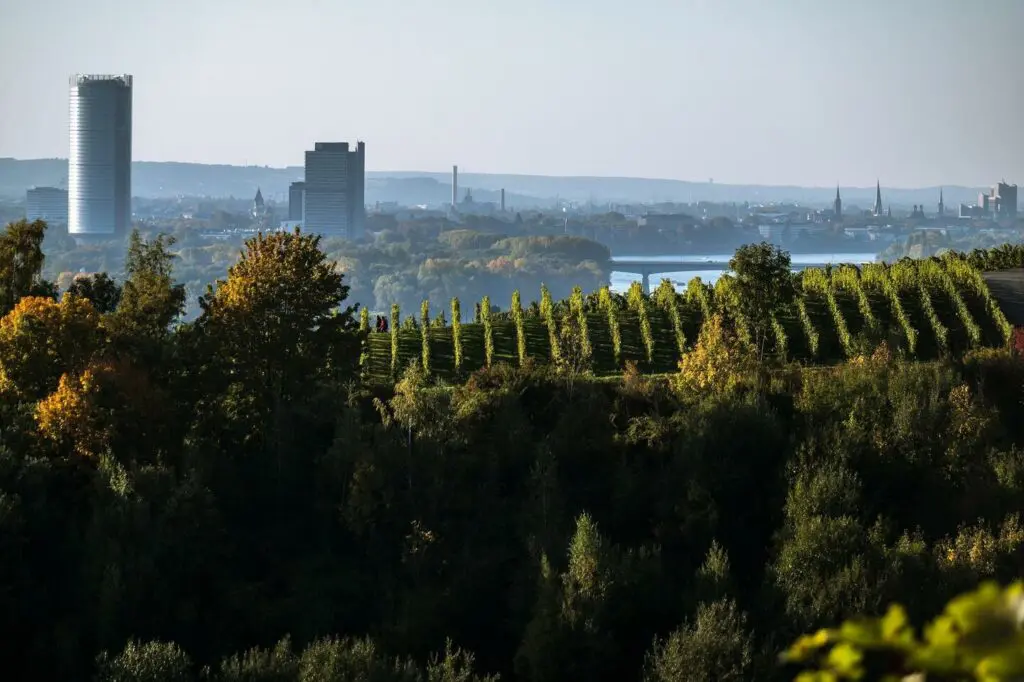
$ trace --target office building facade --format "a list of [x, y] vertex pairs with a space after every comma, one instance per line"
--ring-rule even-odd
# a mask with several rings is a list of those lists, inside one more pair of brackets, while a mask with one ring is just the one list
[[305, 152], [305, 174], [302, 215], [303, 229], [308, 232], [357, 239], [363, 236], [365, 228], [365, 143], [357, 142], [356, 149], [351, 151], [349, 143], [329, 143], [319, 142], [314, 144], [314, 150]]
[[305, 189], [305, 183], [301, 181], [292, 182], [289, 188], [288, 221], [297, 221], [301, 222], [303, 218], [303, 205]]
[[998, 182], [992, 189], [991, 202], [996, 213], [1001, 216], [1010, 217], [1017, 217], [1017, 204], [1018, 200], [1017, 193], [1017, 185], [1010, 185], [1003, 182]]
[[36, 187], [26, 191], [26, 218], [30, 221], [41, 220], [45, 221], [50, 225], [66, 225], [68, 220], [69, 194], [67, 190], [53, 187]]
[[102, 237], [123, 234], [130, 228], [131, 216], [132, 100], [133, 78], [129, 75], [75, 75], [70, 78], [70, 145], [68, 180], [69, 190], [68, 229], [72, 236], [93, 236]]

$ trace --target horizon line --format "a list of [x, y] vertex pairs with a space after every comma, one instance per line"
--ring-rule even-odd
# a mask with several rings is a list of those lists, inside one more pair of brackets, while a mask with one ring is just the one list
[[[790, 183], [778, 184], [732, 182], [713, 182], [662, 177], [607, 175], [572, 175], [533, 173], [514, 173], [482, 171], [465, 171], [460, 168], [459, 176], [476, 175], [533, 178], [595, 180], [669, 182], [693, 185], [783, 189], [799, 189], [819, 191], [831, 190], [837, 185], [803, 185]], [[234, 168], [251, 168], [284, 171], [304, 167], [300, 165], [284, 166], [249, 164], [216, 163], [193, 161], [159, 161], [139, 159], [133, 159], [132, 163], [189, 165]], [[892, 191], [919, 191], [943, 188], [971, 190], [986, 189], [994, 186], [994, 184], [965, 185], [945, 183], [941, 184], [920, 186], [881, 186]], [[425, 176], [451, 176], [451, 170], [436, 171], [392, 169], [379, 170], [367, 168], [366, 173], [385, 174], [392, 173]], [[36, 157], [32, 158], [0, 157], [0, 161], [4, 160], [25, 162], [42, 161], [68, 161], [67, 157]], [[873, 186], [845, 185], [847, 190], [875, 190]], [[845, 187], [840, 184], [837, 188], [841, 190]]]

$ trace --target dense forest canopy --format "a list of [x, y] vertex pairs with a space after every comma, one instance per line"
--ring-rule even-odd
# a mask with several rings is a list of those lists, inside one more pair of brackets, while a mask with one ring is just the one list
[[[82, 276], [61, 291], [43, 279], [43, 223], [16, 223], [0, 237], [0, 627], [6, 635], [0, 665], [10, 680], [412, 680], [639, 681], [790, 679], [818, 646], [835, 645], [823, 669], [865, 673], [861, 648], [884, 650], [982, 580], [1018, 578], [1024, 553], [1024, 364], [1010, 346], [1013, 332], [978, 272], [1024, 265], [1020, 246], [881, 268], [791, 275], [786, 254], [765, 244], [741, 248], [726, 285], [614, 297], [605, 289], [556, 301], [545, 287], [536, 306], [514, 294], [511, 310], [482, 301], [470, 322], [437, 320], [444, 307], [392, 312], [394, 333], [376, 333], [316, 236], [280, 232], [252, 238], [234, 266], [202, 296], [196, 320], [180, 323], [186, 293], [174, 283], [171, 244], [165, 238], [131, 238], [123, 277]], [[861, 614], [882, 617], [893, 601], [904, 606], [874, 640], [827, 632], [808, 641], [799, 636]], [[885, 664], [901, 674], [924, 668], [925, 645], [909, 644]], [[976, 611], [1003, 598], [989, 590], [969, 602]]]

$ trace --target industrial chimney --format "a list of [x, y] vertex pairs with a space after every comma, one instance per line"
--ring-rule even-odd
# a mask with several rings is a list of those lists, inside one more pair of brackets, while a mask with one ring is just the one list
[[452, 189], [451, 204], [453, 209], [457, 208], [458, 198], [458, 166], [453, 164], [452, 177]]
[[505, 196], [505, 190], [503, 187], [500, 192], [500, 211], [504, 213], [506, 209]]

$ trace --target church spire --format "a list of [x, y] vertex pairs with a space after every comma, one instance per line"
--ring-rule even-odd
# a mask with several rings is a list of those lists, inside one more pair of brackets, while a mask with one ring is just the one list
[[836, 196], [834, 202], [834, 215], [837, 220], [842, 218], [842, 200], [841, 200], [839, 184], [837, 182], [837, 187]]
[[944, 188], [940, 187], [940, 197], [938, 205], [938, 213], [941, 218], [944, 214], [944, 206], [943, 189]]
[[879, 216], [883, 215], [883, 210], [882, 203], [880, 187], [880, 180], [876, 180], [876, 197], [874, 207], [874, 215]]

